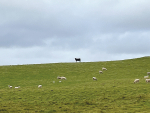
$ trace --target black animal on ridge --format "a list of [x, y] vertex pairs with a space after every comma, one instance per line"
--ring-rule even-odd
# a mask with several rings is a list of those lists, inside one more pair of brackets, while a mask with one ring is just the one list
[[81, 63], [81, 59], [79, 58], [75, 58], [76, 63], [78, 61], [80, 61]]

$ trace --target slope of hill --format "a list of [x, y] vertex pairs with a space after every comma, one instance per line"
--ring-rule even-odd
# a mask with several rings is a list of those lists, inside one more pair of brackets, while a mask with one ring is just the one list
[[[45, 112], [49, 113], [56, 112], [69, 112], [67, 113], [74, 112], [92, 112], [90, 113], [97, 112], [113, 112], [143, 112], [150, 112], [150, 100], [149, 102], [150, 94], [150, 84], [145, 82], [144, 76], [146, 76], [148, 71], [150, 73], [150, 67], [149, 60], [150, 62], [150, 57], [145, 57], [141, 58], [133, 59], [118, 61], [98, 62], [64, 63], [43, 64], [29, 65], [0, 66], [0, 112]], [[103, 71], [103, 74], [99, 74], [99, 70], [103, 67], [107, 67], [107, 71]], [[65, 76], [68, 80], [58, 80], [56, 76]], [[140, 82], [135, 84], [133, 82], [135, 78], [140, 78]], [[96, 77], [98, 81], [93, 81], [91, 77]], [[8, 88], [8, 84], [14, 87], [12, 89]], [[20, 89], [14, 89], [15, 86], [20, 86]], [[38, 84], [42, 84], [42, 88], [38, 88]], [[52, 82], [55, 81], [55, 83]]]

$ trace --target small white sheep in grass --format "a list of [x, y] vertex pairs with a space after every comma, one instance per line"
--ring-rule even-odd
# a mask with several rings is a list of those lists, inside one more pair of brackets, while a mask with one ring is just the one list
[[59, 82], [61, 82], [60, 80]]
[[8, 85], [9, 88], [12, 88], [12, 86]]
[[17, 87], [14, 88], [17, 89], [21, 87], [19, 86]]
[[107, 70], [107, 69], [103, 67], [102, 70]]
[[150, 72], [147, 72], [147, 75], [150, 75]]
[[150, 82], [150, 79], [147, 79], [144, 81], [149, 82]]
[[101, 71], [99, 71], [99, 74], [104, 73]]
[[57, 79], [67, 80], [66, 79], [66, 77], [59, 77], [58, 75]]
[[134, 82], [135, 83], [139, 82], [139, 79], [135, 79]]
[[97, 78], [96, 77], [92, 77], [94, 78], [92, 79], [97, 81]]
[[42, 86], [43, 85], [38, 85], [38, 88], [41, 88]]
[[144, 76], [144, 78], [149, 78], [149, 76]]

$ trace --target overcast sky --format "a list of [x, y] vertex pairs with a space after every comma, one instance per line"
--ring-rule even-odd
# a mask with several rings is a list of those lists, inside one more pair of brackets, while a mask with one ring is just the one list
[[65, 62], [75, 62], [74, 58], [79, 57], [84, 62], [106, 61], [130, 59], [139, 57], [150, 56], [150, 0], [0, 0], [0, 65], [7, 65], [30, 64], [52, 63]]

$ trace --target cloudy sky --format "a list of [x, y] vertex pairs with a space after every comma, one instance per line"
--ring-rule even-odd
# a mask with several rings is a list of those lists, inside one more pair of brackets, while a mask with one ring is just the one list
[[65, 62], [75, 62], [74, 58], [79, 57], [84, 62], [106, 61], [117, 60], [121, 60], [141, 57], [146, 56], [150, 56], [150, 0], [0, 0], [0, 65], [7, 65], [30, 64], [52, 63]]

